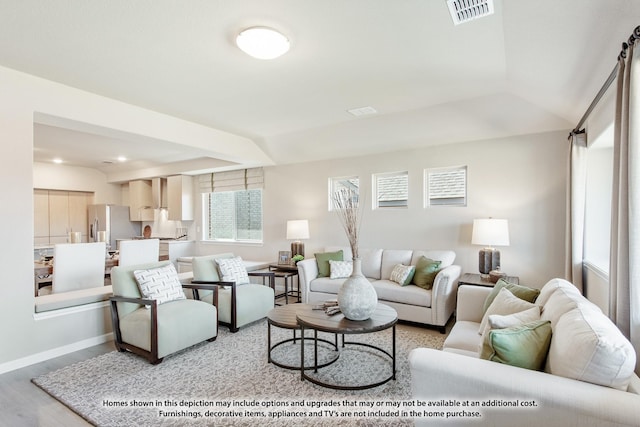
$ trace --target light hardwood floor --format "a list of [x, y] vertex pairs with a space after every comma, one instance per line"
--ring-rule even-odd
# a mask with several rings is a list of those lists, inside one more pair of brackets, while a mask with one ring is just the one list
[[31, 379], [54, 370], [115, 350], [113, 342], [108, 342], [103, 344], [85, 349], [0, 375], [0, 426], [15, 427], [31, 426], [56, 427], [62, 427], [91, 426], [86, 421], [31, 382]]

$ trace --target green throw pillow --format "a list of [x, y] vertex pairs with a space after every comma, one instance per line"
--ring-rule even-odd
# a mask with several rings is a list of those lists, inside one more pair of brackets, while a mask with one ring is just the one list
[[534, 303], [540, 292], [540, 290], [508, 282], [503, 279], [499, 279], [495, 286], [485, 300], [483, 308], [483, 313], [485, 313], [501, 289], [505, 288], [511, 292], [515, 296], [528, 302]]
[[509, 328], [491, 330], [484, 340], [480, 358], [523, 368], [541, 371], [544, 367], [551, 340], [552, 330], [550, 321], [540, 320]]
[[318, 268], [318, 277], [330, 277], [330, 267], [329, 260], [338, 261], [343, 261], [343, 249], [336, 252], [316, 253], [315, 256]]
[[441, 261], [435, 261], [424, 256], [421, 256], [418, 260], [415, 267], [415, 272], [413, 278], [413, 283], [420, 287], [428, 290], [432, 288], [434, 281], [441, 263]]

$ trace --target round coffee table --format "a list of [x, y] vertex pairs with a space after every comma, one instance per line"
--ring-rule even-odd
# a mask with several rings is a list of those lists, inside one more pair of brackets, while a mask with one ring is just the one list
[[[379, 304], [370, 319], [362, 321], [355, 321], [347, 319], [341, 313], [331, 316], [320, 310], [301, 310], [296, 317], [301, 330], [301, 361], [304, 361], [305, 343], [304, 330], [309, 329], [314, 329], [314, 373], [324, 366], [317, 364], [317, 345], [320, 340], [317, 336], [318, 331], [342, 335], [342, 346], [351, 345], [364, 346], [375, 350], [389, 357], [391, 361], [391, 375], [379, 381], [360, 385], [349, 385], [333, 384], [314, 378], [306, 373], [307, 368], [301, 370], [301, 379], [310, 381], [318, 385], [334, 389], [347, 390], [359, 390], [376, 387], [396, 378], [396, 334], [397, 312], [391, 307], [383, 304]], [[365, 334], [385, 330], [392, 327], [392, 348], [391, 353], [379, 347], [364, 342], [345, 342], [344, 334]]]
[[[297, 320], [298, 313], [310, 313], [319, 311], [313, 310], [312, 305], [295, 303], [297, 304], [289, 304], [275, 307], [267, 313], [268, 339], [268, 362], [276, 366], [286, 369], [301, 369], [301, 364], [291, 365], [277, 361], [272, 358], [272, 351], [276, 348], [284, 344], [291, 342], [295, 343], [301, 339], [296, 336], [296, 331], [300, 330]], [[336, 352], [335, 356], [322, 364], [317, 365], [317, 357], [313, 366], [305, 366], [304, 369], [315, 369], [327, 366], [335, 362], [339, 357], [337, 334], [334, 334], [334, 342], [329, 341], [318, 337], [317, 341], [324, 342], [332, 346]], [[273, 344], [271, 338], [271, 326], [292, 330], [293, 334], [292, 338], [286, 339]], [[320, 311], [324, 316], [324, 311]]]

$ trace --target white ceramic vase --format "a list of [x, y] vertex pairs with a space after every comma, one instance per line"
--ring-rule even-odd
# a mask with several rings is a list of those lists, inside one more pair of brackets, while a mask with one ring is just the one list
[[337, 298], [338, 304], [342, 313], [347, 319], [357, 321], [369, 319], [377, 307], [377, 294], [373, 286], [362, 273], [361, 268], [361, 259], [353, 259], [353, 271], [350, 277], [347, 278], [339, 290]]

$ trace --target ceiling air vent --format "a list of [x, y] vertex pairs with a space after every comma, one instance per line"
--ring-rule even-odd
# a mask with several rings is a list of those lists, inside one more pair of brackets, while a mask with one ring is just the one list
[[494, 10], [493, 0], [447, 0], [447, 4], [455, 26], [460, 24], [476, 19], [493, 14]]

